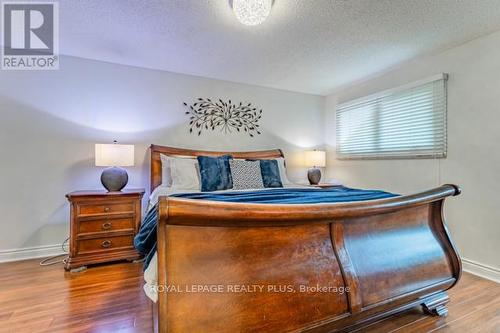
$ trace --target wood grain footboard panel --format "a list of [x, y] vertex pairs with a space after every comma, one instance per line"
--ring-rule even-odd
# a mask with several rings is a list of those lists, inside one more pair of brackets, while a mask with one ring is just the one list
[[[332, 247], [328, 225], [323, 224], [311, 226], [268, 227], [259, 228], [167, 226], [166, 235], [167, 249], [166, 264], [168, 268], [167, 285], [179, 288], [167, 294], [167, 325], [171, 332], [198, 332], [202, 323], [204, 332], [288, 331], [302, 327], [309, 323], [347, 314], [347, 295], [328, 292], [320, 293], [301, 291], [305, 286], [319, 286], [329, 287], [333, 290], [344, 290], [342, 275]], [[312, 303], [315, 311], [310, 311]]]
[[343, 265], [352, 264], [353, 270], [358, 280], [359, 310], [375, 306], [379, 303], [446, 280], [453, 276], [453, 268], [449, 261], [444, 248], [437, 238], [429, 222], [431, 211], [430, 207], [426, 205], [391, 213], [359, 218], [347, 219], [334, 223], [334, 230], [342, 234], [345, 250], [349, 254], [350, 262]]
[[348, 330], [422, 303], [429, 313], [445, 315], [448, 298], [445, 291], [456, 283], [461, 273], [460, 259], [446, 229], [442, 211], [444, 198], [461, 193], [457, 186], [450, 184], [415, 195], [353, 203], [296, 205], [252, 204], [228, 203], [161, 197], [159, 207], [158, 242], [158, 268], [160, 288], [158, 306], [158, 332], [327, 332]]

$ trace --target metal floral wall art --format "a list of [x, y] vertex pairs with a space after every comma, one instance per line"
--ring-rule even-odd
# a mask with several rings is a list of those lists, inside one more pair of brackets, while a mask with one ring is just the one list
[[217, 129], [226, 134], [235, 131], [248, 133], [250, 137], [261, 134], [258, 124], [262, 116], [262, 109], [258, 109], [250, 103], [244, 105], [241, 101], [239, 104], [233, 103], [230, 99], [227, 103], [220, 99], [217, 101], [213, 101], [209, 98], [198, 98], [194, 104], [190, 105], [183, 103], [188, 109], [185, 113], [190, 116], [190, 133], [196, 133], [199, 135], [206, 130], [211, 130], [213, 131]]

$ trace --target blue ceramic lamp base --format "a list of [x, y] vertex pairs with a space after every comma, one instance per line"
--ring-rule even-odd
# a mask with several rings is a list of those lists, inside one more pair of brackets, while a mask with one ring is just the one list
[[118, 167], [112, 167], [105, 169], [102, 173], [101, 178], [101, 182], [104, 187], [110, 192], [120, 191], [127, 185], [128, 181], [128, 175], [125, 169]]

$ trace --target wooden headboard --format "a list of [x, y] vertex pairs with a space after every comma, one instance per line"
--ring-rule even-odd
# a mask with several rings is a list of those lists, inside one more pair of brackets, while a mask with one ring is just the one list
[[236, 158], [253, 159], [269, 159], [283, 157], [285, 157], [280, 149], [261, 151], [235, 152], [224, 152], [208, 151], [194, 150], [154, 145], [150, 145], [151, 159], [151, 181], [150, 188], [151, 192], [158, 186], [162, 184], [162, 168], [160, 155], [163, 154], [170, 156], [219, 156], [229, 154]]

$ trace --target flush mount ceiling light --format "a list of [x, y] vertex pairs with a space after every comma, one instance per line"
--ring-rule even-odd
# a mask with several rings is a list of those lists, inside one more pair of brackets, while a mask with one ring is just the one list
[[251, 26], [257, 25], [263, 23], [269, 15], [271, 10], [273, 0], [233, 0], [232, 5], [235, 15], [239, 21], [243, 24]]

